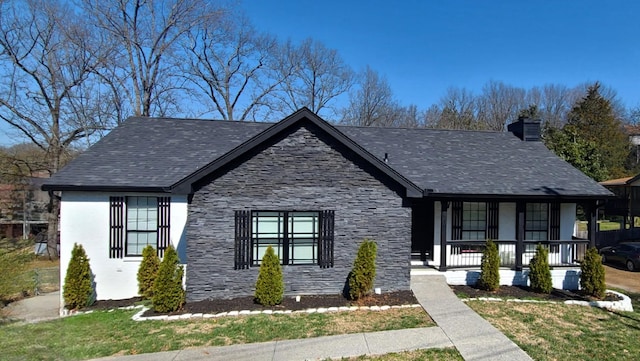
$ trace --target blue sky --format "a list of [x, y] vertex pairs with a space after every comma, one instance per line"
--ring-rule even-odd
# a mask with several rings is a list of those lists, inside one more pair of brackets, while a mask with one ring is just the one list
[[[238, 0], [241, 7], [257, 29], [276, 35], [281, 40], [299, 41], [311, 37], [338, 51], [348, 65], [362, 71], [367, 65], [386, 77], [398, 101], [404, 105], [415, 104], [422, 110], [439, 101], [449, 87], [465, 88], [478, 94], [484, 84], [492, 80], [527, 89], [549, 83], [562, 84], [570, 87], [597, 80], [617, 91], [619, 99], [626, 107], [640, 107], [640, 1], [551, 0], [539, 1], [502, 0], [498, 1], [466, 0], [425, 1], [413, 0], [386, 1], [312, 0]], [[4, 122], [0, 122], [0, 146], [19, 140], [11, 137]]]
[[640, 106], [640, 1], [514, 1], [420, 1], [252, 0], [245, 0], [241, 5], [256, 28], [276, 35], [282, 40], [290, 39], [297, 41], [310, 37], [321, 41], [327, 46], [338, 50], [344, 60], [358, 71], [368, 65], [386, 77], [401, 105], [416, 104], [421, 110], [438, 101], [448, 87], [466, 88], [476, 93], [490, 80], [502, 81], [510, 85], [527, 88], [548, 83], [564, 84], [570, 87], [586, 82], [599, 81], [617, 91], [620, 100], [628, 107]]

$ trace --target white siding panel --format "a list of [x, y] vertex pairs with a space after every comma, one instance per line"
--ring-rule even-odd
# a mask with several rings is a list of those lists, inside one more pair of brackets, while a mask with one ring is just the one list
[[[63, 285], [66, 272], [74, 243], [82, 244], [90, 260], [91, 269], [95, 276], [96, 296], [98, 300], [117, 299], [124, 299], [137, 296], [137, 271], [142, 257], [127, 257], [120, 259], [109, 259], [109, 196], [115, 196], [140, 195], [157, 196], [154, 194], [113, 194], [94, 192], [64, 192], [62, 196], [60, 226], [61, 254], [61, 285]], [[187, 215], [187, 197], [171, 195], [171, 213], [170, 226], [171, 242], [178, 251], [182, 262], [186, 262], [185, 255], [185, 227]], [[159, 197], [167, 194], [158, 194]]]
[[571, 240], [574, 231], [574, 227], [576, 220], [576, 203], [562, 203], [560, 210], [560, 240]]
[[516, 203], [499, 203], [499, 240], [516, 240]]

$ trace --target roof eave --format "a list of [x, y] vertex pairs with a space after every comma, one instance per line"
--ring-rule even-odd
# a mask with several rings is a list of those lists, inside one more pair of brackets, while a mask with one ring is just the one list
[[614, 198], [614, 194], [606, 195], [590, 195], [586, 194], [582, 195], [543, 194], [473, 194], [451, 193], [438, 193], [431, 192], [425, 194], [425, 198], [449, 200], [456, 199], [486, 199], [515, 200], [539, 199], [550, 200], [569, 200], [573, 201], [588, 200], [602, 200]]
[[95, 192], [133, 192], [156, 193], [171, 193], [171, 191], [168, 187], [154, 186], [135, 186], [113, 185], [83, 185], [61, 184], [43, 184], [41, 188], [44, 191], [58, 191], [67, 192], [71, 191], [78, 192], [88, 191]]

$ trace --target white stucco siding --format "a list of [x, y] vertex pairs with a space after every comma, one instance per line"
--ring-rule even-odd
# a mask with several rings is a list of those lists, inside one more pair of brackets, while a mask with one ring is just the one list
[[[115, 194], [92, 192], [63, 192], [62, 197], [60, 215], [60, 232], [61, 252], [60, 256], [61, 272], [61, 284], [64, 288], [64, 279], [74, 243], [82, 244], [90, 260], [91, 269], [95, 276], [96, 296], [98, 300], [111, 299], [124, 299], [137, 296], [137, 281], [136, 277], [141, 257], [109, 258], [109, 234], [110, 230], [109, 217], [109, 196], [157, 196], [154, 194], [139, 194], [127, 193]], [[185, 255], [186, 242], [184, 233], [187, 215], [187, 201], [186, 196], [178, 196], [172, 195], [170, 213], [170, 241], [178, 251], [182, 262], [186, 262]], [[159, 197], [167, 194], [158, 194]]]

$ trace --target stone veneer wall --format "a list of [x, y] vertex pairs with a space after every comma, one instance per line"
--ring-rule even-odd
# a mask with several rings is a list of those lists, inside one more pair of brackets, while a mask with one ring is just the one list
[[249, 155], [232, 167], [212, 176], [196, 190], [189, 206], [187, 228], [187, 300], [192, 302], [212, 298], [228, 298], [253, 295], [259, 267], [242, 270], [234, 270], [234, 211], [239, 210], [335, 210], [334, 268], [321, 269], [316, 265], [283, 266], [286, 295], [309, 294], [336, 294], [341, 293], [355, 257], [359, 243], [366, 238], [375, 240], [378, 245], [377, 272], [375, 287], [380, 287], [383, 292], [410, 289], [411, 210], [403, 206], [402, 191], [382, 174], [360, 159], [319, 129], [309, 122], [289, 130], [287, 134]]

